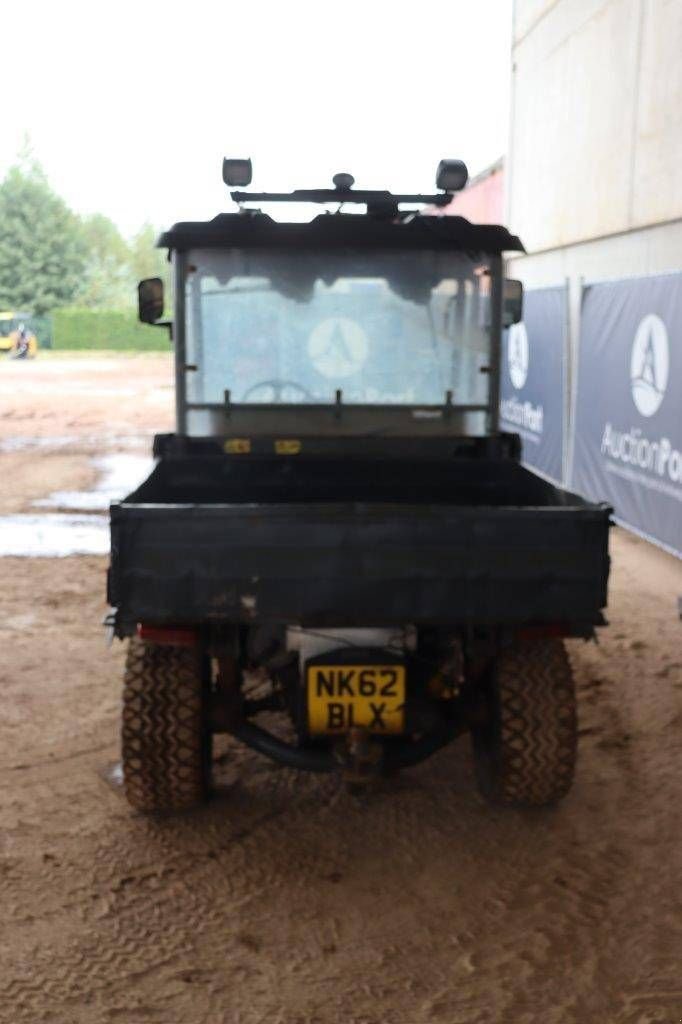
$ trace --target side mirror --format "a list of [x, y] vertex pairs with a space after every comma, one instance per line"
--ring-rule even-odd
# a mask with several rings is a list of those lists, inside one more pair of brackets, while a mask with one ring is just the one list
[[159, 278], [149, 278], [140, 282], [138, 286], [138, 316], [141, 323], [154, 324], [163, 316], [164, 308], [164, 290], [163, 281]]
[[521, 281], [512, 279], [505, 279], [503, 293], [503, 307], [502, 318], [504, 327], [508, 327], [521, 321], [523, 316], [523, 285]]

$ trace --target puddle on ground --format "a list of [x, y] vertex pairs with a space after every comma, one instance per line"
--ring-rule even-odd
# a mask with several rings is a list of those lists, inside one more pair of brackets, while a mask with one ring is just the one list
[[113, 454], [94, 458], [92, 462], [100, 474], [96, 487], [93, 491], [57, 491], [44, 498], [33, 502], [34, 507], [45, 507], [79, 511], [94, 511], [107, 510], [111, 502], [119, 500], [135, 490], [149, 474], [153, 467], [153, 460], [147, 456], [128, 454]]
[[59, 491], [32, 503], [36, 507], [57, 509], [61, 511], [0, 516], [0, 556], [47, 557], [61, 557], [70, 555], [109, 554], [109, 515], [95, 514], [107, 511], [109, 504], [126, 496], [144, 480], [153, 467], [153, 460], [147, 456], [120, 453], [93, 458], [93, 464], [101, 474], [93, 491]]
[[81, 554], [107, 554], [109, 550], [109, 517], [102, 515], [73, 515], [61, 513], [48, 513], [43, 515], [21, 514], [0, 517], [0, 556], [53, 557]]
[[0, 620], [0, 631], [15, 632], [21, 632], [29, 629], [37, 623], [37, 617], [32, 611], [11, 616], [6, 616]]
[[119, 762], [113, 762], [103, 766], [97, 771], [100, 777], [117, 792], [121, 791], [124, 781], [122, 764]]
[[[44, 437], [30, 436], [22, 436], [10, 437], [0, 440], [0, 453], [40, 451], [56, 451], [66, 448], [71, 448], [76, 453], [88, 448], [99, 448], [112, 446], [112, 439], [110, 435], [96, 434], [73, 434], [71, 435], [49, 435]], [[147, 444], [147, 438], [152, 438], [156, 432], [150, 430], [127, 436], [117, 436], [113, 444], [117, 449], [126, 448], [139, 448], [141, 444]]]
[[19, 452], [35, 450], [57, 450], [77, 443], [82, 440], [76, 435], [51, 435], [44, 437], [26, 437], [20, 436], [7, 438], [0, 440], [0, 453], [9, 452]]

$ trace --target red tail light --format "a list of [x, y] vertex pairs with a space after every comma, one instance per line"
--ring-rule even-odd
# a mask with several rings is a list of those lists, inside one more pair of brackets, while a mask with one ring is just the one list
[[178, 646], [193, 647], [198, 645], [198, 631], [192, 627], [174, 626], [161, 626], [145, 624], [137, 624], [137, 635], [141, 640], [152, 643]]

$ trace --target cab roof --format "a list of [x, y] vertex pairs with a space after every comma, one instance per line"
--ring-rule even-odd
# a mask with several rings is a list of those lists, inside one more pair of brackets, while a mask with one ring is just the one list
[[405, 250], [450, 250], [494, 254], [500, 254], [506, 251], [525, 251], [520, 239], [501, 226], [473, 224], [463, 217], [403, 214], [397, 219], [383, 219], [364, 214], [324, 213], [305, 223], [278, 222], [260, 211], [245, 210], [239, 213], [223, 213], [208, 221], [179, 222], [159, 237], [156, 246], [180, 252], [196, 248], [279, 248], [283, 249], [353, 247]]

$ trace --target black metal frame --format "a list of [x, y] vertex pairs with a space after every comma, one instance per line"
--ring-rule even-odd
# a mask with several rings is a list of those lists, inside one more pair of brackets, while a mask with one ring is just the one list
[[[491, 284], [489, 389], [487, 403], [453, 403], [451, 391], [445, 391], [442, 404], [387, 405], [344, 403], [342, 391], [337, 390], [335, 403], [235, 403], [227, 390], [222, 403], [187, 401], [187, 371], [194, 370], [186, 364], [186, 286], [191, 250], [183, 247], [173, 251], [175, 311], [176, 422], [178, 435], [197, 434], [196, 430], [188, 430], [189, 413], [196, 412], [211, 412], [211, 429], [199, 432], [224, 436], [238, 432], [247, 436], [290, 433], [293, 437], [338, 434], [342, 436], [389, 434], [396, 436], [466, 436], [471, 434], [466, 418], [468, 413], [484, 413], [486, 417], [485, 429], [476, 433], [496, 433], [499, 426], [499, 388], [502, 304], [503, 300], [503, 264], [500, 252], [481, 252], [480, 256], [487, 261]], [[383, 243], [376, 239], [364, 237], [359, 248], [368, 249], [381, 248]], [[297, 225], [277, 225], [265, 218], [272, 227], [271, 238], [278, 239], [280, 230], [301, 227]], [[330, 247], [340, 245], [344, 240], [346, 231], [339, 238], [334, 231], [325, 234]], [[430, 251], [429, 238], [419, 240], [419, 250]], [[458, 246], [452, 244], [433, 247], [458, 252]], [[252, 240], [247, 233], [238, 245], [248, 246]], [[346, 241], [355, 245], [356, 234], [352, 229]], [[368, 218], [349, 217], [351, 221], [367, 222]], [[389, 225], [400, 232], [407, 226]], [[392, 233], [393, 245], [398, 248], [395, 237]], [[302, 227], [311, 228], [316, 222]], [[336, 216], [326, 220], [337, 221]], [[413, 236], [405, 234], [406, 241]], [[226, 242], [222, 248], [231, 248]]]
[[157, 246], [177, 251], [185, 251], [195, 248], [274, 248], [294, 251], [301, 247], [317, 249], [352, 246], [360, 248], [411, 251], [417, 250], [458, 251], [498, 254], [507, 251], [525, 251], [520, 239], [501, 226], [473, 224], [459, 216], [429, 216], [416, 213], [410, 218], [389, 220], [372, 216], [339, 213], [319, 215], [309, 222], [278, 222], [260, 211], [248, 209], [239, 213], [221, 214], [210, 221], [177, 223], [158, 238]]
[[247, 192], [236, 190], [230, 193], [232, 200], [240, 205], [246, 202], [281, 203], [347, 204], [359, 204], [366, 205], [368, 215], [378, 217], [395, 217], [399, 212], [399, 204], [429, 205], [441, 208], [447, 205], [452, 199], [452, 193], [442, 192], [433, 195], [415, 194], [394, 194], [386, 190], [362, 190], [333, 188], [335, 189], [300, 189], [287, 193]]

